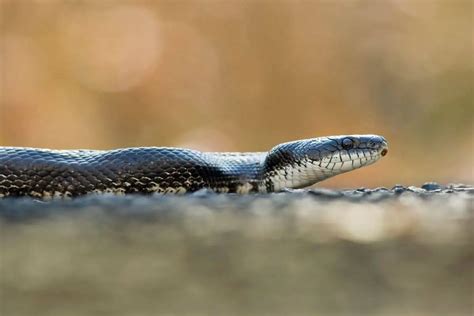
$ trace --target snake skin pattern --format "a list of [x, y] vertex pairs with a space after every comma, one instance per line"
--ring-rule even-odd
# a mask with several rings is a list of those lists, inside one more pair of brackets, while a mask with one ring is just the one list
[[90, 150], [55, 150], [15, 147], [0, 147], [0, 197], [12, 197], [27, 196], [44, 199], [54, 197], [73, 197], [93, 193], [110, 193], [117, 194], [140, 193], [181, 193], [192, 192], [203, 189], [229, 193], [270, 192], [279, 191], [286, 188], [301, 188], [341, 173], [372, 164], [387, 153], [387, 143], [383, 137], [374, 135], [349, 135], [315, 138], [290, 142], [278, 145], [268, 152], [244, 153], [213, 153], [179, 148], [159, 147], [131, 148], [106, 151]]

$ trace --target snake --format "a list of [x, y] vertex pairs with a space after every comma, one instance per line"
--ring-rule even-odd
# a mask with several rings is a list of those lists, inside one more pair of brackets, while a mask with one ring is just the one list
[[190, 149], [170, 147], [138, 147], [107, 150], [62, 150], [21, 147], [0, 147], [0, 197], [30, 197], [44, 199], [74, 197], [97, 193], [98, 194], [180, 194], [206, 190], [218, 193], [267, 193], [307, 187], [333, 176], [372, 164], [388, 153], [388, 144], [384, 137], [376, 135], [339, 135], [291, 141], [277, 145], [266, 152], [206, 152]]

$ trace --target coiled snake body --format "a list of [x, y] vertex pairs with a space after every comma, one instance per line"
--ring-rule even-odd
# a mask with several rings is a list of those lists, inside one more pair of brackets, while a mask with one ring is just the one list
[[348, 135], [316, 138], [290, 142], [278, 145], [268, 152], [244, 153], [212, 153], [179, 148], [161, 147], [130, 148], [107, 151], [85, 150], [53, 150], [17, 147], [0, 147], [0, 197], [15, 196], [29, 196], [39, 198], [77, 196], [93, 193], [182, 193], [208, 189], [218, 192], [240, 193], [280, 191], [285, 188], [301, 188], [338, 174], [371, 164], [387, 153], [387, 143], [383, 137], [374, 135]]

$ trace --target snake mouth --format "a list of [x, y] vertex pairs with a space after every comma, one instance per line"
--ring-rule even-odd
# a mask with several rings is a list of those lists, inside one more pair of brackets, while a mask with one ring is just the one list
[[388, 152], [388, 149], [384, 148], [381, 152], [381, 156], [385, 156]]

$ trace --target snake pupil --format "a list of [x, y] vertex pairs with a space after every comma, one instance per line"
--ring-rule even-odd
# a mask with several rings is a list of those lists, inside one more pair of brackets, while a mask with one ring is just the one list
[[353, 148], [353, 141], [350, 139], [349, 138], [345, 138], [342, 142], [342, 145], [343, 149], [348, 150]]

